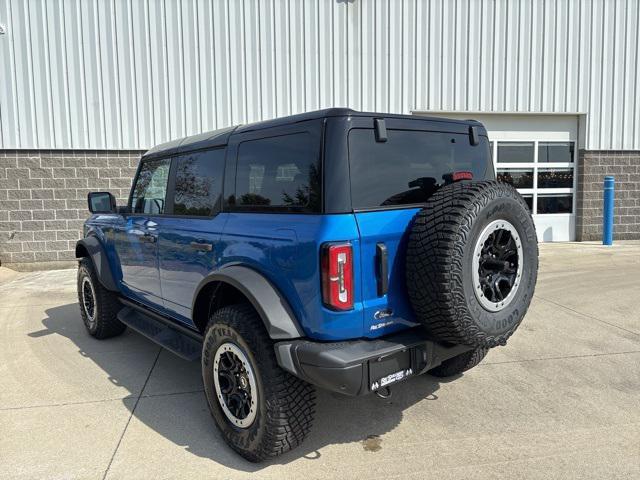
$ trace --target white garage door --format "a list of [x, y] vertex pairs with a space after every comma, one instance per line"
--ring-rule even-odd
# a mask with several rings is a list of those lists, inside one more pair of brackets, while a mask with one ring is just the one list
[[[487, 129], [491, 145], [495, 169], [499, 180], [513, 184], [524, 197], [532, 212], [536, 226], [539, 241], [575, 241], [575, 207], [576, 167], [578, 159], [578, 115], [512, 114], [442, 113], [438, 112], [437, 116], [466, 119], [471, 118], [481, 121]], [[424, 115], [434, 115], [425, 111]]]

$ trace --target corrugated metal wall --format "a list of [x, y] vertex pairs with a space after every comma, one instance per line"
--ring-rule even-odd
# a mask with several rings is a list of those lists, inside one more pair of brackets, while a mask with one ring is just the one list
[[0, 35], [0, 148], [142, 149], [165, 140], [215, 128], [331, 106], [348, 106], [358, 109], [407, 113], [414, 110], [588, 112], [586, 147], [590, 149], [640, 149], [640, 76], [639, 45], [640, 9], [638, 0], [214, 0], [0, 0], [0, 24], [6, 25], [7, 34]]

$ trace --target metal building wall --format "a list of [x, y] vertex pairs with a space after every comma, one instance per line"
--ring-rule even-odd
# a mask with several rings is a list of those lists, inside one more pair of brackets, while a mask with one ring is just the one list
[[0, 149], [143, 149], [168, 139], [224, 126], [332, 106], [349, 106], [357, 109], [407, 113], [414, 110], [589, 112], [585, 143], [588, 149], [640, 149], [640, 78], [639, 45], [640, 9], [638, 0], [93, 0], [0, 0], [0, 24], [6, 25], [6, 34], [0, 36]]

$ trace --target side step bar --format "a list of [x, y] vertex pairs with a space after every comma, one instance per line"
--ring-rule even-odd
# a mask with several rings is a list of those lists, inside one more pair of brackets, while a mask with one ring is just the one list
[[185, 360], [194, 361], [199, 359], [201, 355], [202, 343], [202, 336], [186, 327], [181, 326], [132, 302], [120, 300], [126, 306], [118, 312], [118, 319], [132, 329], [146, 337]]

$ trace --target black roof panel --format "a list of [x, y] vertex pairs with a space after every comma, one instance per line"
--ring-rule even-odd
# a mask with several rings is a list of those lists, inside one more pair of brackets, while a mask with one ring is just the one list
[[156, 146], [147, 151], [143, 157], [148, 158], [153, 158], [176, 154], [199, 149], [223, 146], [227, 144], [230, 136], [234, 133], [241, 133], [322, 118], [347, 116], [392, 118], [418, 120], [434, 122], [449, 123], [468, 125], [481, 125], [476, 120], [458, 120], [436, 117], [368, 112], [361, 112], [346, 108], [329, 108], [257, 122], [245, 125], [235, 126], [220, 129], [170, 141]]
[[153, 158], [176, 154], [199, 149], [217, 147], [226, 145], [230, 136], [237, 127], [234, 126], [220, 129], [214, 131], [206, 132], [170, 141], [153, 147], [144, 154], [144, 158]]

